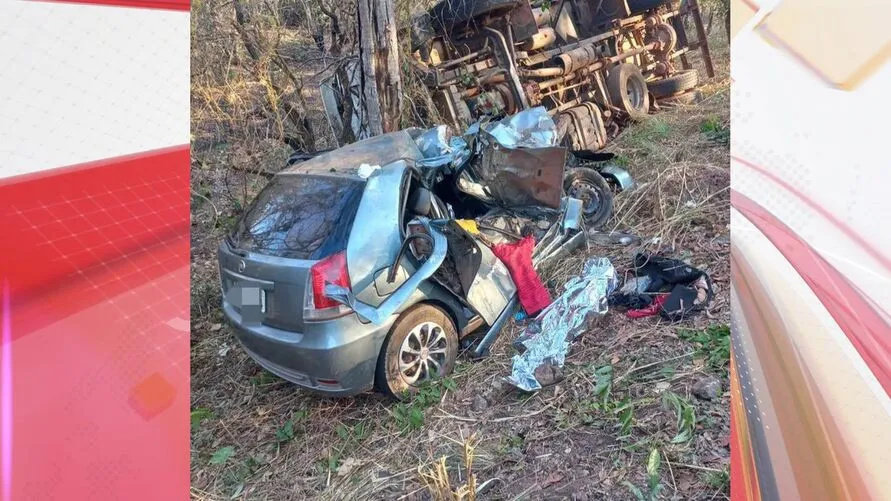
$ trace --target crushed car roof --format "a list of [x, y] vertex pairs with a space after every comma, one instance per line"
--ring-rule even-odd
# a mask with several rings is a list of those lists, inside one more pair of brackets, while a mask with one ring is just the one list
[[405, 131], [399, 131], [379, 136], [373, 137], [332, 150], [299, 163], [285, 169], [279, 174], [319, 174], [332, 173], [356, 175], [359, 168], [362, 164], [382, 166], [401, 159], [420, 161], [423, 157], [411, 135]]

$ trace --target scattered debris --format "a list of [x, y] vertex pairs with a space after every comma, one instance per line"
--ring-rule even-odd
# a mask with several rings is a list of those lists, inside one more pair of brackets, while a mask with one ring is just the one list
[[610, 306], [629, 308], [625, 314], [631, 318], [642, 318], [659, 314], [666, 320], [681, 321], [707, 308], [713, 297], [712, 285], [708, 274], [682, 261], [665, 257], [640, 253], [635, 256], [632, 270], [633, 276], [628, 279], [620, 290], [609, 298]]
[[532, 253], [535, 242], [531, 236], [527, 236], [515, 244], [501, 244], [492, 247], [493, 253], [505, 263], [517, 288], [520, 304], [528, 316], [535, 316], [550, 304], [551, 300], [549, 292], [540, 279], [532, 263]]
[[605, 246], [623, 246], [640, 245], [640, 238], [631, 234], [616, 232], [611, 232], [607, 233], [591, 230], [588, 234], [588, 241], [594, 245]]
[[340, 465], [336, 470], [338, 476], [344, 477], [348, 475], [357, 467], [362, 465], [362, 462], [354, 458], [346, 458]]
[[629, 318], [636, 319], [643, 318], [656, 315], [660, 313], [667, 298], [667, 295], [656, 295], [649, 306], [641, 308], [629, 310], [625, 313]]
[[564, 379], [564, 373], [561, 367], [553, 364], [552, 362], [548, 361], [537, 367], [534, 372], [534, 377], [535, 379], [541, 387], [546, 387], [558, 383]]
[[380, 166], [376, 165], [372, 166], [368, 164], [363, 164], [359, 166], [357, 174], [360, 178], [367, 179], [378, 170], [380, 170]]
[[229, 343], [225, 343], [219, 348], [218, 352], [218, 356], [221, 358], [225, 358], [228, 353], [231, 349], [231, 345], [227, 344]]
[[692, 387], [692, 393], [698, 398], [706, 400], [713, 400], [719, 398], [722, 392], [722, 385], [720, 380], [714, 377], [709, 376], [698, 380]]
[[480, 395], [476, 395], [473, 400], [471, 405], [471, 409], [475, 412], [479, 413], [485, 411], [488, 407], [488, 402], [484, 397]]
[[670, 383], [665, 381], [662, 381], [655, 384], [655, 391], [658, 395], [659, 394], [663, 393], [671, 388], [671, 384]]

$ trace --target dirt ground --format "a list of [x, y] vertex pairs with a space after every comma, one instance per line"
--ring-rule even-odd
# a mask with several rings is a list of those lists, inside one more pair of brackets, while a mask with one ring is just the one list
[[[373, 393], [339, 401], [314, 396], [265, 372], [243, 353], [222, 318], [215, 248], [246, 202], [266, 179], [249, 171], [281, 169], [289, 148], [263, 136], [260, 118], [250, 141], [227, 132], [228, 128], [207, 111], [212, 99], [240, 102], [226, 93], [249, 92], [249, 87], [218, 89], [193, 85], [193, 161], [191, 397], [192, 405], [191, 462], [192, 498], [205, 500], [390, 499], [458, 499], [448, 492], [479, 489], [478, 499], [729, 499], [729, 395], [727, 378], [729, 351], [729, 49], [722, 30], [715, 28], [711, 45], [719, 75], [702, 87], [700, 103], [663, 110], [626, 130], [609, 146], [640, 184], [637, 190], [619, 195], [612, 227], [640, 235], [645, 248], [685, 260], [710, 273], [717, 294], [708, 312], [674, 326], [656, 317], [632, 320], [613, 310], [576, 342], [567, 360], [564, 380], [535, 394], [521, 394], [501, 381], [510, 373], [513, 341], [523, 327], [512, 322], [493, 347], [491, 356], [478, 362], [460, 356], [454, 375], [423, 390], [412, 402], [395, 404]], [[554, 294], [589, 256], [609, 256], [621, 275], [639, 248], [591, 246], [542, 274]], [[717, 380], [721, 387], [712, 400], [695, 397], [693, 386]], [[318, 114], [312, 121], [322, 143], [329, 133]], [[307, 69], [306, 89], [318, 83]], [[319, 106], [310, 95], [309, 106]]]

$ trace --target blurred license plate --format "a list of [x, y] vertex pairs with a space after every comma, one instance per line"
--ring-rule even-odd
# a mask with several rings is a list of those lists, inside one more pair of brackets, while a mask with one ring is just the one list
[[230, 287], [227, 299], [230, 304], [240, 310], [243, 323], [261, 323], [267, 311], [267, 291], [261, 288], [256, 286], [235, 283]]

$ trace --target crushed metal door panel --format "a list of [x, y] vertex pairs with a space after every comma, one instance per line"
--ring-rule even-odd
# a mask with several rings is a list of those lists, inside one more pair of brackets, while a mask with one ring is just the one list
[[369, 177], [358, 208], [357, 214], [347, 246], [346, 257], [352, 291], [359, 297], [368, 287], [373, 287], [375, 274], [380, 270], [391, 266], [395, 259], [402, 243], [399, 221], [404, 179], [407, 174], [408, 166], [405, 161], [398, 161], [383, 166]]
[[447, 254], [448, 244], [445, 236], [439, 231], [431, 226], [427, 218], [420, 218], [416, 221], [421, 224], [432, 239], [433, 243], [431, 251], [425, 262], [393, 292], [377, 306], [368, 304], [362, 300], [348, 288], [333, 284], [327, 284], [325, 288], [325, 294], [329, 297], [348, 306], [355, 311], [360, 318], [378, 325], [383, 323], [412, 300], [422, 283], [430, 278], [443, 263]]
[[386, 298], [399, 288], [415, 271], [413, 267], [411, 271], [407, 271], [406, 265], [399, 265], [393, 277], [393, 282], [389, 282], [390, 268], [382, 269], [377, 272], [374, 279], [375, 291], [380, 298]]
[[529, 148], [516, 149], [502, 148], [493, 145], [484, 149], [481, 161], [470, 168], [480, 184], [484, 185], [490, 195], [506, 205], [519, 207], [542, 206], [558, 209], [560, 206], [563, 188], [564, 168], [567, 150], [561, 147]]
[[512, 297], [516, 295], [516, 288], [505, 265], [492, 252], [486, 245], [478, 245], [482, 257], [479, 269], [467, 293], [467, 301], [484, 319], [488, 325], [492, 325], [508, 305]]

